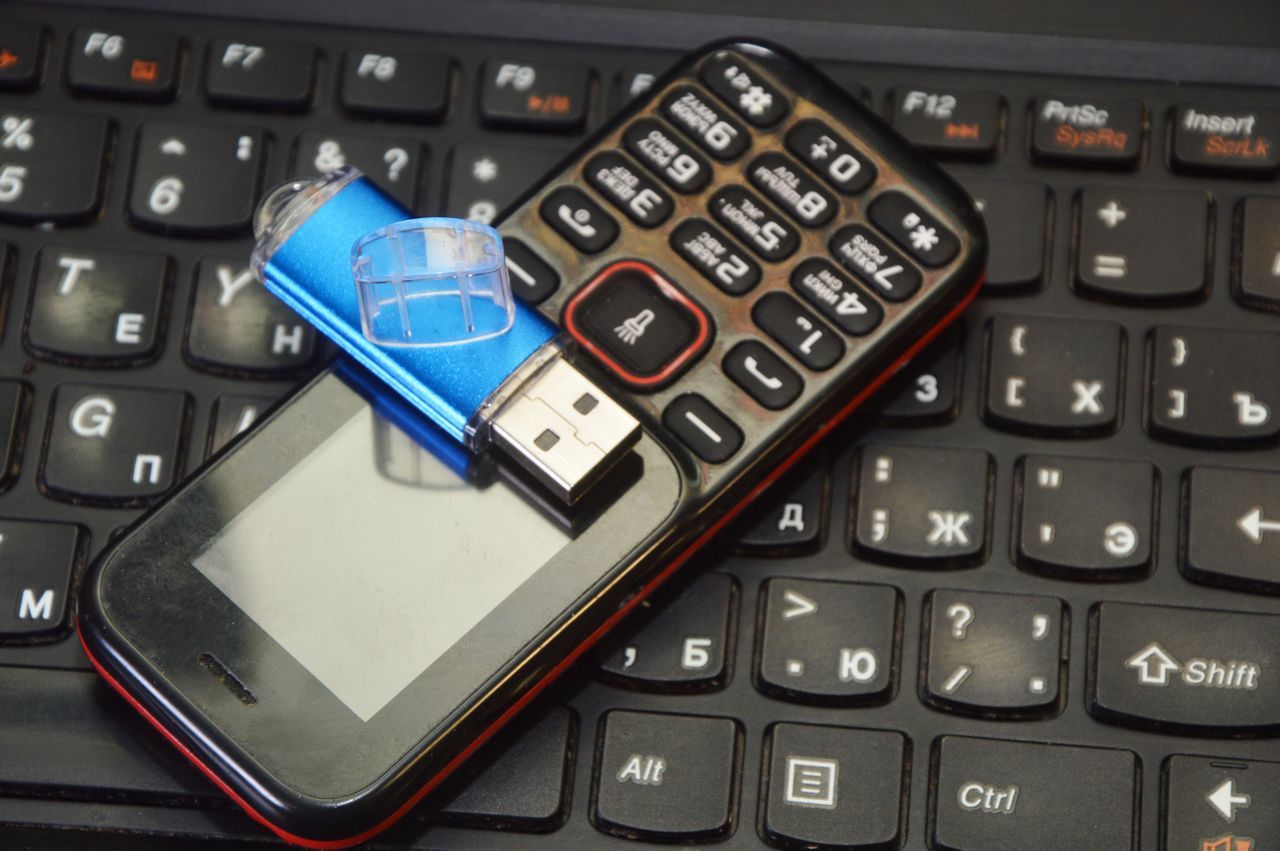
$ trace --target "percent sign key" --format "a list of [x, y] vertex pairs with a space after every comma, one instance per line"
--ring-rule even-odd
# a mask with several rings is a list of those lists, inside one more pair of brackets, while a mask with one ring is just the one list
[[101, 173], [110, 140], [111, 125], [108, 119], [94, 116], [51, 113], [15, 113], [0, 113], [0, 221], [41, 222], [64, 222], [93, 216], [100, 202]]

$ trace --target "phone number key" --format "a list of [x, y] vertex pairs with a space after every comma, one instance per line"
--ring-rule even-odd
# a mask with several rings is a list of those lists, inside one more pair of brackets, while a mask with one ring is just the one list
[[675, 89], [663, 99], [662, 112], [668, 119], [712, 156], [723, 161], [734, 160], [747, 150], [750, 140], [745, 128], [722, 109], [711, 102], [697, 89], [691, 86], [682, 86]]
[[671, 234], [671, 245], [678, 254], [712, 283], [730, 295], [741, 295], [749, 291], [759, 283], [761, 276], [760, 266], [731, 242], [724, 234], [709, 223], [699, 219], [692, 219], [681, 223]]
[[713, 216], [747, 244], [755, 252], [768, 261], [779, 262], [795, 252], [799, 244], [798, 232], [769, 208], [756, 195], [739, 186], [729, 186], [718, 191], [712, 198], [709, 204]]
[[759, 156], [747, 167], [747, 176], [752, 184], [803, 225], [811, 227], [820, 227], [830, 220], [837, 208], [834, 197], [822, 189], [816, 181], [806, 175], [797, 163], [780, 153], [770, 152]]

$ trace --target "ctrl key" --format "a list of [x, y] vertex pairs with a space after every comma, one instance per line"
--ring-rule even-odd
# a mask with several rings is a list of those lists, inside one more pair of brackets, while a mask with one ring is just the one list
[[935, 851], [1036, 849], [1040, 851], [1080, 851], [1084, 849], [1131, 849], [1135, 848], [1137, 807], [1137, 757], [1130, 751], [948, 736], [936, 741], [932, 759], [934, 773], [931, 848]]
[[742, 752], [742, 733], [738, 722], [727, 718], [648, 713], [613, 710], [601, 720], [592, 794], [591, 818], [597, 829], [623, 837], [673, 841], [697, 841], [725, 837], [734, 830]]

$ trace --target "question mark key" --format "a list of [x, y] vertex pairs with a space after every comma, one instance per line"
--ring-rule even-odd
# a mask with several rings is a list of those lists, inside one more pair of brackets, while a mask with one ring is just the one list
[[351, 165], [363, 172], [375, 183], [399, 202], [410, 209], [415, 207], [422, 157], [421, 145], [417, 141], [405, 138], [364, 136], [323, 132], [308, 132], [300, 135], [295, 148], [291, 173], [318, 175], [341, 165]]

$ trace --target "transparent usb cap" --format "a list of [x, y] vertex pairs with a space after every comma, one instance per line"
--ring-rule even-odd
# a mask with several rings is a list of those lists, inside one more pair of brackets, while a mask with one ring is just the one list
[[363, 335], [380, 346], [417, 347], [450, 346], [492, 338], [505, 333], [514, 324], [515, 308], [500, 236], [494, 229], [480, 223], [451, 218], [422, 218], [397, 222], [362, 236], [352, 247], [351, 266], [359, 301]]

